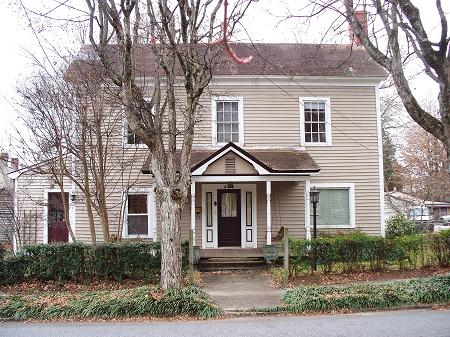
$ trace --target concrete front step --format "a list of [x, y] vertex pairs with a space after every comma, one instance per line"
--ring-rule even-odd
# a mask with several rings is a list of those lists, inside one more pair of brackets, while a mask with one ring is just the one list
[[245, 258], [239, 257], [235, 258], [231, 258], [201, 258], [197, 266], [199, 271], [212, 271], [235, 270], [241, 270], [262, 269], [266, 267], [265, 259], [256, 257], [250, 258]]

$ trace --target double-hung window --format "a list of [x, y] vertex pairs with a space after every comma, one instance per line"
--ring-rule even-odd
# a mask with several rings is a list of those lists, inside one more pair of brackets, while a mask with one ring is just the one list
[[131, 129], [130, 126], [127, 125], [126, 136], [126, 143], [129, 144], [138, 145], [142, 144], [142, 142]]
[[130, 192], [127, 194], [126, 205], [126, 209], [124, 231], [124, 237], [152, 237], [153, 219], [154, 211], [152, 194], [144, 192]]
[[331, 145], [331, 123], [330, 102], [330, 98], [314, 98], [302, 97], [299, 99], [300, 109], [300, 120], [301, 142], [302, 145]]
[[[311, 186], [314, 186], [320, 192], [319, 197], [319, 201], [317, 205], [317, 226], [325, 228], [355, 228], [355, 207], [354, 184], [350, 183], [348, 184], [344, 183], [328, 184], [315, 184], [311, 183]], [[311, 221], [313, 214], [313, 210], [311, 205]]]
[[212, 100], [212, 116], [213, 126], [212, 128], [213, 132], [212, 136], [213, 140], [213, 145], [222, 145], [231, 142], [238, 144], [243, 144], [243, 101], [242, 97], [214, 97]]

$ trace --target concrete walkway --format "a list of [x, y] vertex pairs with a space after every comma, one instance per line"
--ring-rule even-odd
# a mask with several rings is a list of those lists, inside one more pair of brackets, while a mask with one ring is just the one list
[[208, 272], [202, 273], [202, 277], [204, 284], [204, 289], [220, 307], [227, 311], [238, 310], [273, 307], [281, 305], [281, 298], [283, 290], [276, 288], [272, 283], [271, 277], [267, 272], [260, 270], [252, 270], [250, 271], [226, 272]]

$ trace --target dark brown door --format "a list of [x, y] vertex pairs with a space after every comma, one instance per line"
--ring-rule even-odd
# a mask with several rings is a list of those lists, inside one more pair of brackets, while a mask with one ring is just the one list
[[218, 198], [218, 247], [231, 246], [241, 246], [241, 217], [240, 190], [226, 189], [226, 190], [217, 190]]
[[[68, 242], [69, 235], [67, 227], [64, 218], [64, 209], [61, 194], [60, 192], [49, 192], [48, 195], [48, 243], [61, 243]], [[69, 194], [65, 193], [66, 202], [69, 203]]]

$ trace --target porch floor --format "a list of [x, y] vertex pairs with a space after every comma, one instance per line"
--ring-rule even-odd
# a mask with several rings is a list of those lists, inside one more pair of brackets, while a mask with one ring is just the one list
[[262, 248], [248, 248], [232, 247], [228, 248], [227, 246], [223, 248], [201, 249], [200, 252], [200, 257], [203, 258], [247, 258], [262, 257], [264, 256]]

